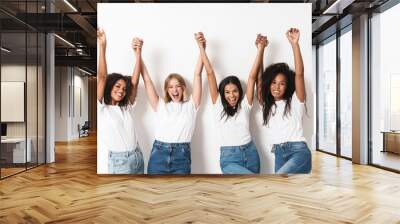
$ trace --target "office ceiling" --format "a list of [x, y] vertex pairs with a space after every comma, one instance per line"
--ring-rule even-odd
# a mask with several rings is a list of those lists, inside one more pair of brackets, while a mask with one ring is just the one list
[[[2, 31], [2, 46], [6, 43], [17, 51], [24, 49], [17, 46], [25, 46], [25, 39], [20, 37], [28, 28], [28, 31], [55, 32], [59, 37], [55, 38], [56, 65], [63, 66], [78, 66], [87, 70], [94, 74], [96, 70], [96, 38], [97, 16], [97, 3], [114, 3], [127, 2], [136, 3], [151, 2], [160, 3], [181, 2], [183, 1], [150, 1], [146, 0], [142, 1], [127, 0], [123, 1], [103, 0], [43, 0], [35, 1], [1, 0], [0, 5], [0, 27]], [[317, 43], [323, 39], [331, 35], [339, 28], [347, 25], [351, 23], [352, 17], [377, 7], [389, 0], [294, 0], [290, 1], [280, 0], [227, 1], [210, 1], [202, 1], [203, 2], [270, 3], [312, 3], [312, 21], [313, 43]], [[345, 21], [337, 25], [339, 19]], [[30, 52], [29, 47], [36, 45], [30, 44], [27, 51]], [[184, 1], [187, 2], [200, 2], [198, 1]], [[48, 13], [51, 9], [52, 13]]]

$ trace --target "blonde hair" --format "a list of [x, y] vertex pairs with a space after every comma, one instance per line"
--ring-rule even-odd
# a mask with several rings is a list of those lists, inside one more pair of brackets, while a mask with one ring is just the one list
[[187, 97], [186, 84], [184, 78], [180, 75], [176, 73], [172, 73], [168, 75], [169, 76], [165, 79], [164, 86], [164, 101], [167, 103], [171, 101], [173, 101], [168, 93], [168, 87], [169, 83], [172, 79], [176, 79], [179, 83], [179, 84], [183, 86], [183, 97], [182, 101], [184, 102], [187, 101]]

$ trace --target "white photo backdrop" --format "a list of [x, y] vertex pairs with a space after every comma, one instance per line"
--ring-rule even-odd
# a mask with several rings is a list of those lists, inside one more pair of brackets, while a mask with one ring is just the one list
[[[298, 4], [236, 3], [228, 4], [224, 3], [200, 4], [159, 4], [147, 3], [139, 4], [103, 3], [98, 5], [98, 26], [105, 30], [107, 38], [107, 60], [109, 73], [115, 72], [131, 76], [135, 60], [131, 44], [132, 37], [142, 37], [144, 41], [142, 54], [158, 92], [162, 96], [163, 92], [162, 87], [166, 76], [171, 73], [179, 73], [184, 77], [191, 93], [194, 70], [199, 51], [194, 38], [194, 33], [202, 31], [207, 39], [207, 51], [215, 70], [218, 82], [228, 75], [235, 75], [239, 77], [244, 88], [256, 53], [256, 49], [254, 43], [257, 32], [268, 36], [269, 43], [264, 56], [264, 66], [279, 62], [286, 62], [294, 70], [294, 64], [292, 51], [284, 33], [291, 27], [296, 27], [301, 31], [300, 43], [304, 62], [307, 93], [307, 114], [303, 122], [306, 137], [310, 148], [314, 150], [314, 125], [313, 121], [314, 111], [314, 81], [311, 57], [312, 53], [311, 12], [311, 4]], [[191, 145], [192, 174], [220, 174], [219, 158], [220, 154], [218, 139], [219, 134], [215, 127], [205, 70], [203, 70], [203, 96]], [[140, 80], [135, 115], [134, 119], [140, 145], [144, 155], [145, 169], [146, 170], [157, 124], [144, 89], [143, 81]], [[255, 101], [251, 117], [251, 132], [261, 158], [261, 173], [273, 173], [274, 158], [270, 151], [270, 146], [263, 130], [260, 106]], [[98, 164], [97, 169], [99, 174], [107, 173], [107, 150], [98, 139]]]

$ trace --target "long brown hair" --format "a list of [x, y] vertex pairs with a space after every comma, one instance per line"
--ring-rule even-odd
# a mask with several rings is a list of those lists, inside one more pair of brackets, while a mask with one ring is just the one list
[[[244, 96], [242, 87], [239, 78], [235, 76], [229, 76], [225, 78], [220, 82], [218, 90], [220, 95], [221, 101], [223, 108], [223, 110], [221, 114], [221, 120], [225, 115], [226, 117], [226, 121], [229, 117], [233, 117], [240, 108], [243, 97]], [[237, 103], [236, 107], [231, 107], [227, 101], [225, 97], [225, 86], [229, 84], [237, 85], [235, 86], [238, 88], [239, 94], [239, 99]]]

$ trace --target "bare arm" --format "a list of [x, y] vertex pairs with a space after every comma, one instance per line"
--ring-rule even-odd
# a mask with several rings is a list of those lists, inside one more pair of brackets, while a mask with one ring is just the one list
[[199, 106], [201, 102], [202, 90], [202, 77], [203, 63], [201, 59], [201, 56], [199, 55], [196, 66], [194, 75], [193, 84], [193, 98], [196, 109], [198, 109]]
[[200, 32], [194, 35], [199, 46], [199, 47], [201, 59], [204, 65], [205, 69], [207, 73], [207, 76], [212, 103], [215, 104], [217, 100], [218, 96], [218, 89], [214, 71], [206, 53], [205, 49], [206, 45], [206, 41], [204, 37], [203, 33]]
[[106, 53], [106, 38], [105, 33], [102, 29], [98, 29], [97, 32], [97, 38], [99, 45], [99, 61], [97, 75], [97, 97], [98, 101], [103, 102], [104, 92], [106, 82], [107, 74]]
[[135, 53], [136, 59], [134, 70], [131, 78], [132, 88], [129, 98], [130, 103], [132, 104], [135, 102], [135, 98], [136, 98], [139, 80], [140, 76], [141, 66], [141, 50], [143, 42], [142, 40], [138, 38], [134, 38], [132, 42], [132, 47]]
[[256, 88], [257, 98], [259, 102], [260, 105], [262, 105], [261, 91], [262, 81], [262, 75], [264, 70], [263, 57], [261, 60], [261, 63], [258, 71], [257, 80]]
[[247, 84], [246, 92], [246, 96], [249, 104], [251, 105], [253, 104], [254, 92], [254, 87], [256, 83], [257, 79], [257, 76], [259, 72], [259, 68], [263, 59], [264, 50], [267, 45], [267, 38], [263, 36], [259, 35], [258, 34], [256, 41], [257, 50], [257, 54], [254, 62], [250, 72]]
[[154, 111], [157, 111], [158, 102], [159, 100], [159, 96], [156, 91], [153, 83], [151, 79], [148, 70], [142, 58], [141, 63], [142, 72], [141, 73], [143, 78], [146, 91], [150, 101], [150, 103]]
[[300, 102], [304, 102], [306, 97], [305, 87], [304, 76], [304, 69], [303, 60], [301, 54], [300, 47], [298, 42], [299, 40], [300, 34], [299, 30], [295, 28], [292, 28], [287, 31], [286, 35], [292, 47], [293, 52], [294, 56], [295, 66], [295, 92]]

